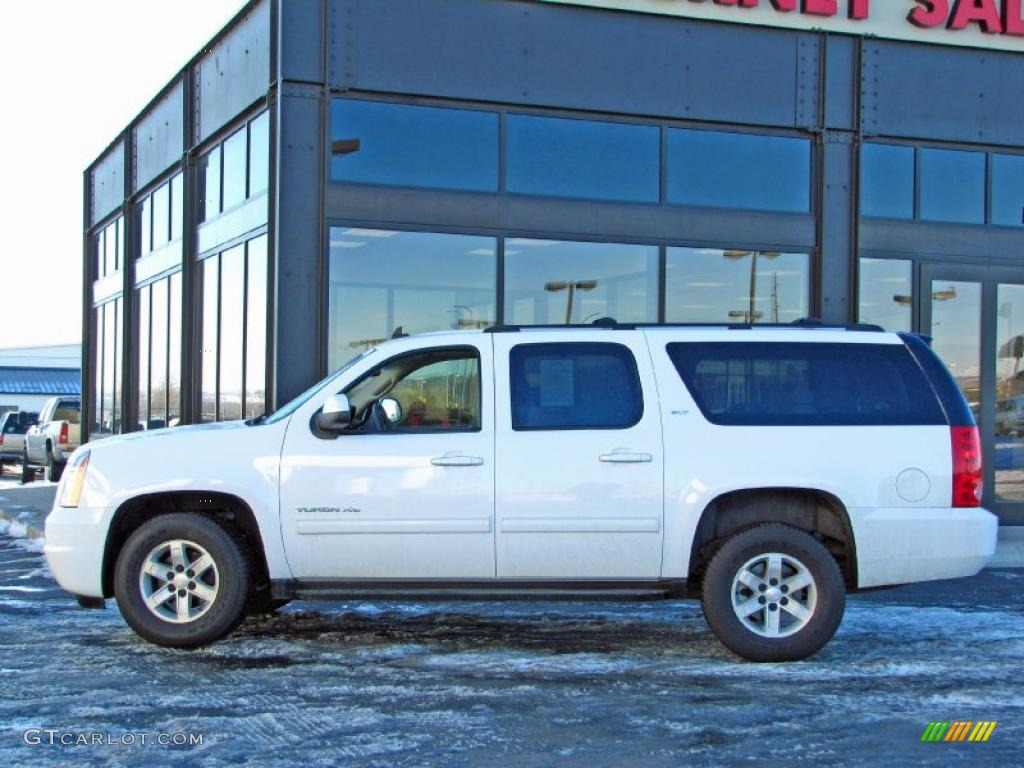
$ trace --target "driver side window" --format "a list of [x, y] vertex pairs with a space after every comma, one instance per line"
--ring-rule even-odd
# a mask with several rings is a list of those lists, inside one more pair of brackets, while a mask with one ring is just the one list
[[403, 432], [459, 430], [476, 430], [480, 428], [480, 395], [479, 356], [474, 348], [457, 347], [426, 350], [394, 357], [371, 371], [345, 390], [353, 409], [353, 431], [396, 431]]

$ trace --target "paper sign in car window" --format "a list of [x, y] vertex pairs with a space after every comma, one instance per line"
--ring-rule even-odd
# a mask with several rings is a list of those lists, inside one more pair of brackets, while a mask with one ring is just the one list
[[574, 403], [574, 361], [570, 359], [541, 359], [540, 364], [541, 381], [540, 386], [540, 407], [571, 407]]

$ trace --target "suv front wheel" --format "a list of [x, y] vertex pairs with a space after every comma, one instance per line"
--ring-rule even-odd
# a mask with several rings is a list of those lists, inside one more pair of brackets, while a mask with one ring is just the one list
[[118, 605], [128, 624], [141, 636], [154, 643], [167, 647], [190, 648], [213, 642], [231, 632], [242, 619], [250, 589], [250, 569], [248, 560], [238, 539], [212, 519], [194, 514], [177, 513], [159, 516], [145, 523], [131, 535], [119, 554], [115, 567], [114, 590]]
[[726, 541], [711, 560], [703, 581], [703, 607], [709, 626], [722, 643], [735, 653], [751, 661], [772, 662], [803, 659], [820, 650], [833, 636], [841, 621], [845, 605], [845, 588], [843, 578], [835, 559], [822, 543], [804, 531], [782, 524], [770, 523], [756, 526], [737, 533]]

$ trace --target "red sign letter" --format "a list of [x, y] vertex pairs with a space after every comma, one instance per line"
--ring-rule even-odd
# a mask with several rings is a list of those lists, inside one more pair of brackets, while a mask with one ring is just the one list
[[838, 13], [837, 0], [803, 0], [803, 13], [825, 16], [834, 16]]
[[852, 20], [861, 20], [869, 18], [870, 13], [869, 4], [870, 0], [849, 0], [848, 18]]
[[[772, 0], [773, 5], [777, 11], [789, 12], [796, 10], [796, 6], [797, 0]], [[1016, 1], [1020, 3], [1020, 0]]]
[[912, 24], [921, 28], [931, 28], [944, 24], [949, 14], [948, 0], [914, 0], [920, 5], [909, 12], [908, 19]]
[[1003, 17], [1005, 28], [1005, 34], [1012, 35], [1024, 36], [1024, 18], [1022, 18], [1022, 0], [1003, 0]]
[[964, 29], [971, 23], [978, 23], [983, 31], [987, 33], [1000, 33], [1004, 30], [999, 12], [994, 0], [957, 0], [953, 13], [948, 25], [949, 29]]

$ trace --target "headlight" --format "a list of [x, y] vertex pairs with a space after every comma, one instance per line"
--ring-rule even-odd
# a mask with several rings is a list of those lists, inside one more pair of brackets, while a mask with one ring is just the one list
[[87, 450], [78, 454], [71, 460], [63, 473], [59, 506], [64, 507], [78, 507], [89, 463], [90, 451]]

